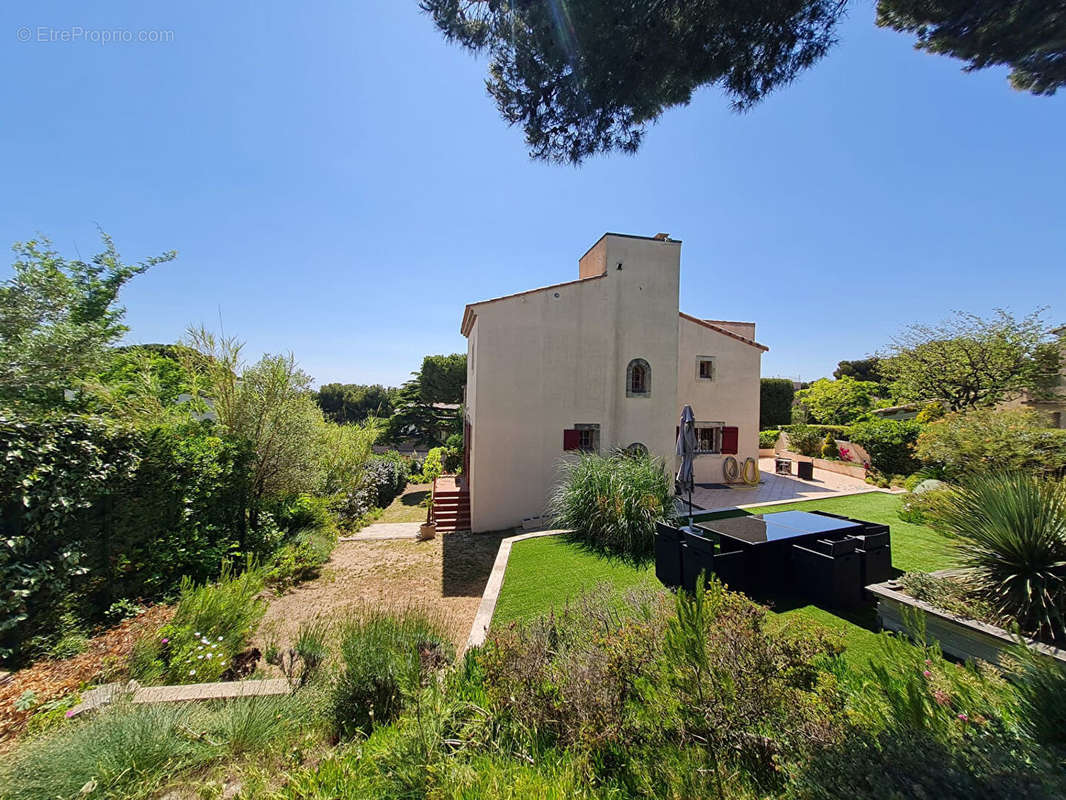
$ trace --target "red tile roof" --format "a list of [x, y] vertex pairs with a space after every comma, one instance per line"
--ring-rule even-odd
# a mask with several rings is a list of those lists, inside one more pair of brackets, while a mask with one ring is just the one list
[[727, 329], [713, 323], [690, 315], [683, 312], [679, 312], [679, 316], [684, 319], [717, 332], [764, 351], [769, 351], [768, 347], [748, 338], [735, 333]]

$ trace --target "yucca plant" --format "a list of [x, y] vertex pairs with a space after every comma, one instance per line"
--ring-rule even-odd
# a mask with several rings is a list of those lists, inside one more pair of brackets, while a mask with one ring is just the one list
[[978, 588], [990, 598], [1001, 614], [1016, 621], [1023, 631], [1059, 641], [1066, 640], [1063, 617], [1066, 610], [1066, 483], [1044, 479], [1022, 473], [1000, 473], [971, 477], [954, 491], [939, 514], [948, 531], [957, 537], [957, 547], [963, 564], [970, 568]]
[[584, 453], [576, 461], [563, 463], [560, 469], [562, 477], [551, 493], [549, 508], [557, 526], [570, 529], [591, 545], [617, 553], [637, 557], [647, 556], [653, 548], [655, 523], [673, 518], [673, 496], [662, 461], [643, 454], [618, 452], [606, 457]]

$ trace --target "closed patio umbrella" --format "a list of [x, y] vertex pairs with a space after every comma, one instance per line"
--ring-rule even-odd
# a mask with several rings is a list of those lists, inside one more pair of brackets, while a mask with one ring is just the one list
[[680, 420], [676, 451], [681, 460], [676, 479], [679, 490], [688, 492], [689, 527], [691, 530], [693, 517], [692, 496], [694, 485], [694, 460], [696, 448], [695, 417], [690, 405], [685, 405], [682, 410]]

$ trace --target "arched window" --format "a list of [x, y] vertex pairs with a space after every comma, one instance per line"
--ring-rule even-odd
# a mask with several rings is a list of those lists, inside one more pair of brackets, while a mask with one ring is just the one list
[[648, 455], [649, 452], [647, 447], [642, 442], [634, 442], [625, 448], [625, 453], [630, 456], [636, 457]]
[[647, 361], [638, 358], [631, 361], [627, 367], [626, 386], [626, 393], [628, 397], [640, 397], [650, 395], [650, 367]]

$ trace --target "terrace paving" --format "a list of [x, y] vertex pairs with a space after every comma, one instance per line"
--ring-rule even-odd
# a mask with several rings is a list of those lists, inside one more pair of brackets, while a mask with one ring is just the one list
[[697, 484], [693, 493], [692, 500], [695, 505], [705, 510], [717, 510], [746, 505], [806, 500], [862, 493], [877, 490], [861, 480], [845, 475], [818, 469], [814, 469], [814, 481], [802, 480], [795, 475], [783, 476], [774, 474], [774, 458], [763, 458], [759, 460], [760, 476], [759, 487], [749, 487], [743, 484], [726, 488], [710, 488]]

